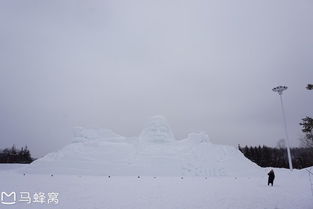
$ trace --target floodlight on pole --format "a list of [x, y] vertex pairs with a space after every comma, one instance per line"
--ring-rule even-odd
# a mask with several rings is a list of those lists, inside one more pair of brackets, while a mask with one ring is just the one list
[[272, 89], [273, 91], [278, 93], [280, 97], [281, 106], [283, 119], [284, 125], [285, 134], [286, 138], [287, 151], [288, 157], [289, 167], [292, 172], [293, 167], [291, 158], [290, 147], [288, 134], [287, 130], [287, 126], [285, 112], [282, 97], [283, 91], [287, 90], [288, 87], [286, 86], [279, 86]]

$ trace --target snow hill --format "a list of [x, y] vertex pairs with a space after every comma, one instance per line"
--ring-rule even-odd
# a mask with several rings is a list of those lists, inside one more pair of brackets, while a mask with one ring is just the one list
[[232, 146], [220, 145], [212, 144], [205, 133], [190, 133], [187, 138], [178, 141], [174, 136], [169, 125], [164, 117], [160, 116], [154, 116], [147, 124], [144, 129], [138, 137], [124, 137], [114, 133], [110, 130], [102, 129], [92, 129], [76, 128], [74, 132], [74, 138], [73, 142], [57, 152], [51, 153], [27, 166], [19, 170], [24, 173], [45, 174], [58, 174], [124, 176], [245, 176], [258, 175], [260, 172], [260, 167], [245, 158], [242, 153]]

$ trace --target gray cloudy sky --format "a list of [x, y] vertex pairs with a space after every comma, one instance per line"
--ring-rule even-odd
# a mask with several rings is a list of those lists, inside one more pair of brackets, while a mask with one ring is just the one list
[[48, 1], [34, 0], [30, 1], [2, 0], [0, 4], [0, 141], [0, 147], [28, 145], [35, 156], [40, 156], [56, 150], [71, 142], [72, 128], [76, 126], [109, 128], [122, 135], [137, 136], [148, 119], [157, 113], [166, 116], [177, 138], [183, 138], [191, 131], [206, 131], [214, 143], [252, 145], [265, 144], [275, 146], [278, 140], [284, 137], [279, 99], [270, 89], [278, 85], [287, 85], [289, 88], [284, 95], [289, 131], [292, 144], [297, 145], [302, 130], [298, 124], [305, 115], [313, 116], [313, 92], [305, 89], [306, 84], [313, 83], [313, 0], [271, 0], [259, 1], [243, 0], [233, 1], [218, 0], [214, 1], [204, 0], [133, 0], [93, 0], [84, 1], [64, 0]]

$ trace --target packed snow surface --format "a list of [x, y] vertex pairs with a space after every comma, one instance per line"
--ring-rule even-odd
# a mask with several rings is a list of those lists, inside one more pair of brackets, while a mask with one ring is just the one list
[[[313, 209], [313, 197], [310, 188], [309, 178], [305, 170], [289, 172], [287, 169], [275, 169], [276, 178], [273, 187], [267, 185], [267, 170], [261, 170], [262, 175], [258, 177], [182, 177], [156, 177], [148, 176], [139, 178], [135, 176], [110, 176], [55, 175], [39, 174], [28, 174], [24, 175], [13, 171], [0, 172], [0, 184], [1, 192], [16, 192], [17, 198], [16, 204], [12, 205], [2, 205], [0, 202], [0, 208], [29, 209], [42, 209], [46, 208], [61, 209], [212, 209]], [[25, 202], [20, 202], [20, 192], [29, 192], [32, 202], [28, 204]], [[58, 193], [58, 203], [47, 204], [48, 199], [47, 193]], [[34, 202], [34, 194], [41, 192], [47, 197], [43, 203]]]
[[209, 139], [207, 134], [203, 133], [190, 133], [187, 138], [181, 140], [177, 140], [165, 118], [161, 116], [154, 116], [147, 124], [144, 129], [138, 137], [124, 137], [114, 133], [110, 130], [102, 129], [92, 129], [76, 128], [74, 131], [74, 139], [72, 143], [55, 153], [51, 153], [40, 159], [35, 161], [28, 167], [21, 170], [22, 173], [53, 174], [77, 174], [85, 175], [144, 176], [237, 176], [258, 175], [259, 167], [244, 157], [243, 154], [234, 147], [230, 146], [212, 144]]

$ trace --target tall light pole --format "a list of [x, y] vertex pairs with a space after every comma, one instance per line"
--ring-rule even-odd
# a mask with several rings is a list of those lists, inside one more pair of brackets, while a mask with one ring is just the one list
[[284, 90], [287, 90], [287, 87], [285, 86], [279, 86], [277, 87], [276, 87], [272, 89], [273, 91], [278, 93], [280, 97], [281, 106], [283, 118], [285, 134], [286, 138], [286, 142], [287, 148], [288, 157], [289, 167], [292, 172], [293, 167], [292, 164], [292, 163], [290, 151], [289, 136], [288, 138], [287, 126], [285, 112], [283, 103], [282, 96]]

